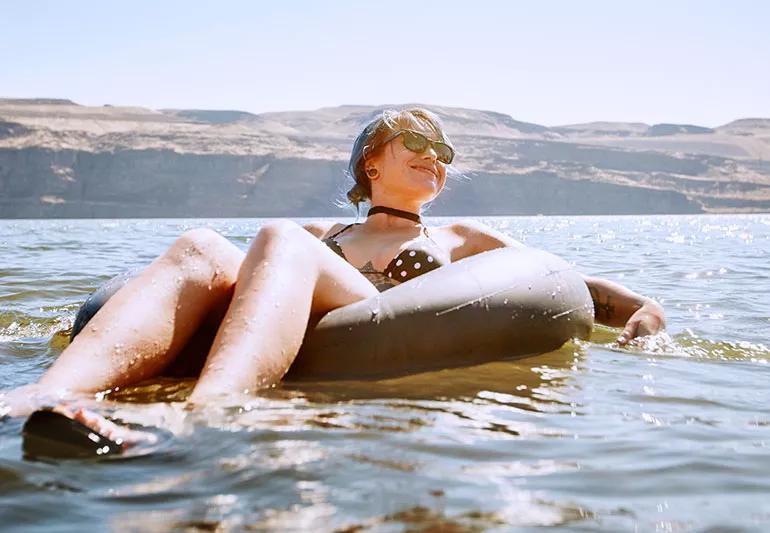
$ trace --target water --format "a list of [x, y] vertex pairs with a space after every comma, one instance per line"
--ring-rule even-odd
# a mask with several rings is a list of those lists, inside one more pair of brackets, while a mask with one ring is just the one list
[[[0, 421], [0, 527], [29, 531], [91, 528], [121, 531], [211, 530], [428, 531], [505, 530], [543, 526], [579, 531], [695, 531], [728, 529], [765, 531], [770, 529], [770, 339], [770, 216], [707, 216], [490, 218], [482, 220], [526, 243], [559, 254], [589, 273], [615, 280], [662, 301], [668, 313], [668, 333], [622, 351], [612, 342], [618, 332], [597, 326], [590, 343], [569, 344], [558, 351], [525, 360], [423, 374], [397, 380], [282, 386], [240, 406], [189, 414], [176, 402], [190, 390], [190, 382], [159, 381], [95, 404], [99, 409], [132, 420], [165, 425], [180, 435], [150, 455], [110, 461], [33, 462], [21, 459], [20, 420]], [[33, 382], [66, 346], [66, 331], [85, 295], [117, 272], [147, 263], [185, 229], [201, 225], [212, 226], [245, 248], [259, 226], [259, 220], [136, 220], [128, 221], [0, 221], [0, 389]]]

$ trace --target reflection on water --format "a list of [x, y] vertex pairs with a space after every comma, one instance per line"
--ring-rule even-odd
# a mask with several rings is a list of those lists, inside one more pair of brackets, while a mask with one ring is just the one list
[[[618, 331], [597, 326], [590, 342], [569, 343], [560, 350], [532, 358], [419, 374], [392, 380], [285, 383], [254, 398], [187, 411], [183, 405], [193, 381], [164, 379], [101, 394], [90, 405], [123, 421], [166, 428], [172, 435], [151, 452], [105, 461], [34, 462], [21, 459], [20, 420], [0, 422], [0, 522], [24, 530], [76, 527], [130, 531], [206, 530], [437, 531], [509, 530], [515, 526], [557, 526], [583, 530], [694, 530], [729, 528], [770, 529], [770, 453], [770, 389], [768, 383], [770, 304], [770, 216], [695, 216], [691, 217], [571, 217], [491, 218], [488, 223], [529, 244], [556, 252], [588, 272], [625, 283], [664, 302], [670, 330], [621, 350], [614, 342]], [[0, 221], [0, 390], [34, 381], [64, 348], [76, 309], [90, 291], [119, 271], [147, 263], [180, 233], [201, 221]], [[206, 221], [244, 247], [259, 225], [257, 220]]]

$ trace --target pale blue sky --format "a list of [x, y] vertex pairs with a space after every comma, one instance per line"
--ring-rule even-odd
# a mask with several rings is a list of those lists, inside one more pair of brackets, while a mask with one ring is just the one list
[[551, 125], [598, 120], [694, 123], [713, 127], [740, 117], [770, 117], [770, 3], [763, 0], [701, 1], [431, 1], [244, 1], [198, 2], [133, 0], [129, 2], [6, 0], [0, 4], [0, 97], [65, 97], [90, 106], [104, 104], [262, 111], [307, 109], [344, 104], [421, 103], [486, 109], [508, 113], [516, 119]]

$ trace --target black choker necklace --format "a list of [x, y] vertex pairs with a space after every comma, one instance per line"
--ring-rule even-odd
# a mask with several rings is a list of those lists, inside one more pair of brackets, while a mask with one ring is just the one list
[[382, 206], [374, 206], [369, 209], [367, 213], [367, 217], [371, 216], [378, 213], [382, 213], [389, 214], [393, 216], [410, 220], [417, 223], [422, 223], [420, 215], [406, 211], [388, 207]]

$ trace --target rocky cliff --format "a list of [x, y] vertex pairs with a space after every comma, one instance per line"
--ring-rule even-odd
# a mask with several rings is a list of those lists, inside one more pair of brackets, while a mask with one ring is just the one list
[[[0, 100], [0, 218], [43, 217], [333, 216], [345, 213], [335, 204], [349, 185], [343, 173], [353, 137], [383, 107], [347, 106], [303, 112], [253, 114], [240, 111], [179, 110], [81, 106], [65, 100]], [[770, 119], [744, 119], [716, 128], [673, 124], [595, 123], [552, 128], [518, 121], [500, 113], [428, 106], [441, 117], [458, 150], [456, 171], [445, 192], [435, 203], [430, 213], [453, 215], [690, 213], [699, 212], [756, 212], [770, 209]]]

